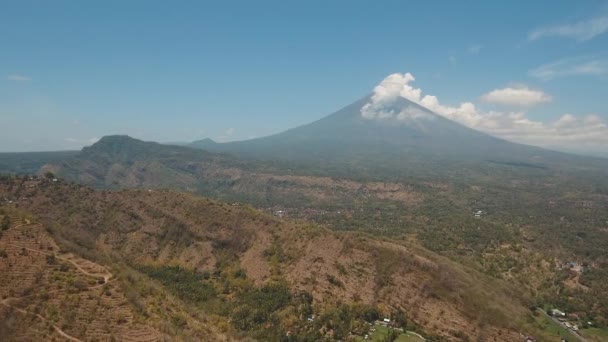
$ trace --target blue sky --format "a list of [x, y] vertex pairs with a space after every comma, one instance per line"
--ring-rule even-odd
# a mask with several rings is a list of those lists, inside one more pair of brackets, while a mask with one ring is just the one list
[[[106, 134], [127, 134], [141, 139], [160, 141], [187, 141], [208, 137], [221, 141], [245, 139], [274, 133], [318, 119], [372, 92], [389, 75], [411, 73], [416, 79], [403, 85], [437, 97], [447, 116], [468, 125], [512, 140], [568, 150], [601, 153], [608, 150], [608, 105], [608, 1], [448, 1], [426, 2], [384, 1], [178, 1], [105, 1], [96, 3], [77, 1], [4, 1], [0, 2], [0, 151], [77, 149]], [[475, 104], [475, 117], [456, 109], [468, 102]]]

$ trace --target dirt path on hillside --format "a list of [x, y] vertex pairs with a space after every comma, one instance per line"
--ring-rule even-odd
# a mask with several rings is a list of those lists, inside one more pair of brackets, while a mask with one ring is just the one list
[[37, 250], [16, 244], [6, 243], [2, 243], [5, 245], [11, 246], [24, 249], [30, 251], [46, 255], [51, 255], [58, 259], [63, 261], [68, 262], [74, 266], [77, 270], [86, 275], [91, 277], [98, 278], [102, 277], [104, 279], [104, 283], [99, 285], [104, 285], [109, 282], [109, 281], [113, 276], [111, 272], [105, 273], [91, 273], [85, 270], [79, 265], [77, 263], [70, 259], [54, 253], [49, 253]]
[[[71, 264], [81, 273], [94, 278], [98, 279], [102, 276], [104, 283], [87, 288], [90, 289], [98, 288], [103, 286], [116, 279], [112, 279], [113, 275], [109, 272], [105, 273], [91, 273], [81, 267], [81, 266], [71, 259], [54, 253], [50, 253], [11, 243], [6, 243], [0, 242], [0, 244], [14, 247], [33, 252], [52, 256], [58, 259]], [[50, 323], [56, 332], [67, 340], [77, 342], [83, 342], [83, 341], [65, 332], [59, 327], [53, 324], [42, 315], [35, 313], [31, 313], [26, 310], [17, 307], [10, 304], [10, 300], [18, 300], [26, 297], [10, 297], [0, 301], [1, 304], [10, 308], [16, 311], [26, 315], [30, 314], [45, 322]], [[30, 224], [29, 219], [27, 223], [14, 226], [12, 229], [17, 229]], [[42, 226], [38, 224], [33, 227]]]
[[[104, 285], [109, 282], [109, 281], [114, 275], [108, 271], [107, 273], [91, 273], [84, 269], [78, 264], [69, 258], [60, 255], [55, 253], [50, 253], [34, 249], [16, 244], [8, 243], [0, 243], [2, 244], [15, 247], [24, 249], [30, 251], [46, 255], [51, 255], [58, 259], [63, 261], [68, 262], [74, 266], [77, 270], [86, 275], [91, 277], [98, 278], [102, 277], [104, 279], [104, 283], [99, 285]], [[19, 228], [23, 226], [29, 225], [29, 223], [24, 224], [20, 224], [13, 227], [10, 229], [15, 229]], [[41, 226], [39, 223], [34, 226]], [[98, 266], [102, 268], [102, 266]]]
[[56, 258], [70, 263], [76, 267], [80, 272], [86, 275], [97, 278], [99, 277], [103, 277], [104, 281], [103, 285], [104, 285], [109, 282], [109, 280], [113, 277], [112, 273], [108, 272], [109, 273], [91, 273], [85, 270], [79, 265], [75, 262], [70, 259], [57, 255], [54, 254]]
[[3, 305], [13, 309], [14, 310], [21, 313], [26, 315], [30, 314], [33, 315], [41, 320], [45, 322], [51, 323], [52, 326], [57, 333], [67, 339], [71, 341], [78, 342], [83, 342], [83, 341], [75, 337], [68, 334], [56, 325], [52, 324], [48, 319], [39, 314], [34, 314], [29, 312], [25, 310], [14, 306], [8, 303], [11, 299], [20, 299], [18, 298], [6, 298], [0, 302]]

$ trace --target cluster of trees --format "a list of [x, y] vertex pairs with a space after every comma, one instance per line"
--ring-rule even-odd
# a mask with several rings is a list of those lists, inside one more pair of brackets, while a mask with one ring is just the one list
[[254, 288], [240, 295], [235, 304], [236, 307], [231, 314], [231, 318], [234, 325], [237, 329], [247, 331], [259, 329], [266, 323], [278, 323], [278, 318], [275, 314], [292, 303], [292, 296], [288, 287], [282, 283], [269, 284], [258, 289]]
[[[383, 317], [377, 307], [361, 303], [353, 304], [338, 303], [333, 305], [327, 303], [322, 307], [313, 307], [313, 298], [308, 292], [292, 292], [288, 285], [283, 281], [272, 282], [258, 288], [243, 280], [246, 276], [240, 274], [239, 270], [230, 271], [230, 266], [225, 266], [222, 272], [203, 273], [176, 266], [143, 266], [138, 269], [152, 278], [157, 280], [178, 297], [191, 304], [198, 305], [206, 311], [229, 319], [233, 328], [237, 331], [260, 340], [293, 341], [319, 341], [331, 335], [334, 340], [344, 340], [352, 333], [362, 336], [368, 333], [373, 323]], [[405, 328], [408, 322], [405, 313], [401, 310], [395, 310], [390, 315], [394, 327]]]
[[186, 269], [179, 266], [164, 266], [160, 267], [144, 266], [139, 268], [139, 270], [151, 277], [161, 282], [167, 288], [181, 299], [187, 302], [197, 304], [203, 303], [217, 296], [215, 288], [205, 281], [203, 274], [195, 271]]

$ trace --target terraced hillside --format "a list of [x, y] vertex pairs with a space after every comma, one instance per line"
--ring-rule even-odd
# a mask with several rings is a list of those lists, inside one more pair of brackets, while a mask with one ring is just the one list
[[[84, 336], [91, 340], [107, 340], [113, 338], [126, 341], [159, 341], [161, 336], [158, 331], [135, 321], [133, 311], [128, 305], [125, 297], [121, 290], [111, 283], [112, 274], [101, 266], [71, 254], [62, 254], [53, 240], [38, 223], [32, 225], [26, 218], [25, 223], [15, 224], [3, 233], [0, 243], [4, 256], [0, 261], [0, 269], [3, 275], [0, 281], [0, 292], [4, 308], [2, 314], [7, 329], [12, 330], [16, 339], [45, 339], [60, 336], [78, 342]], [[34, 328], [25, 322], [37, 317]], [[11, 222], [22, 222], [23, 218], [12, 216]]]
[[[38, 265], [26, 273], [24, 265], [9, 271], [11, 281], [5, 288], [7, 309], [39, 313], [40, 334], [60, 333], [48, 327], [49, 321], [70, 336], [90, 340], [91, 336], [153, 338], [180, 336], [185, 329], [190, 336], [201, 336], [201, 331], [216, 331], [235, 339], [281, 340], [289, 336], [293, 340], [345, 339], [349, 336], [363, 336], [371, 327], [364, 322], [389, 317], [398, 321], [401, 328], [418, 332], [432, 340], [476, 340], [515, 341], [523, 334], [543, 335], [541, 328], [533, 323], [528, 299], [509, 283], [494, 279], [426, 250], [413, 242], [384, 240], [357, 233], [336, 233], [307, 223], [281, 220], [248, 207], [220, 203], [188, 194], [154, 190], [98, 191], [72, 184], [41, 179], [11, 178], [0, 184], [0, 198], [11, 199], [2, 207], [5, 214], [20, 209], [48, 229], [50, 235], [37, 224], [11, 225], [1, 240], [7, 250], [6, 264]], [[31, 293], [8, 293], [9, 288], [32, 288]], [[61, 290], [48, 303], [44, 294]], [[18, 249], [26, 235], [28, 240], [25, 251]], [[23, 321], [16, 321], [11, 327], [22, 327]], [[21, 277], [28, 286], [18, 287]], [[50, 240], [51, 236], [60, 244], [60, 249]], [[25, 333], [15, 329], [12, 336]], [[43, 276], [34, 276], [39, 269]]]
[[129, 301], [122, 286], [107, 268], [96, 263], [73, 254], [62, 251], [40, 223], [36, 223], [15, 211], [9, 209], [1, 219], [11, 222], [10, 226], [2, 231], [0, 239], [0, 305], [0, 340], [15, 341], [69, 340], [74, 341], [123, 341], [144, 342], [171, 339], [170, 334], [160, 331], [159, 320], [142, 315]]

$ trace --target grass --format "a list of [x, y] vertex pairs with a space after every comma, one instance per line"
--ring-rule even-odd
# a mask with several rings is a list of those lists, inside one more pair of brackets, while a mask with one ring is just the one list
[[395, 340], [398, 342], [417, 342], [424, 341], [419, 337], [408, 332], [403, 334], [402, 334]]
[[[370, 339], [366, 341], [382, 342], [388, 334], [389, 328], [383, 325], [378, 324], [373, 327], [377, 330], [374, 332], [369, 334]], [[424, 340], [413, 334], [409, 332], [404, 332], [399, 335], [395, 341], [398, 342], [420, 342]], [[365, 341], [362, 336], [356, 339], [359, 341]]]
[[556, 323], [550, 318], [543, 313], [539, 313], [539, 314], [536, 318], [537, 323], [542, 330], [549, 335], [556, 337], [574, 337], [572, 333], [568, 330], [562, 326]]
[[596, 328], [589, 328], [581, 330], [582, 335], [587, 338], [593, 341], [608, 341], [608, 331], [604, 329]]

